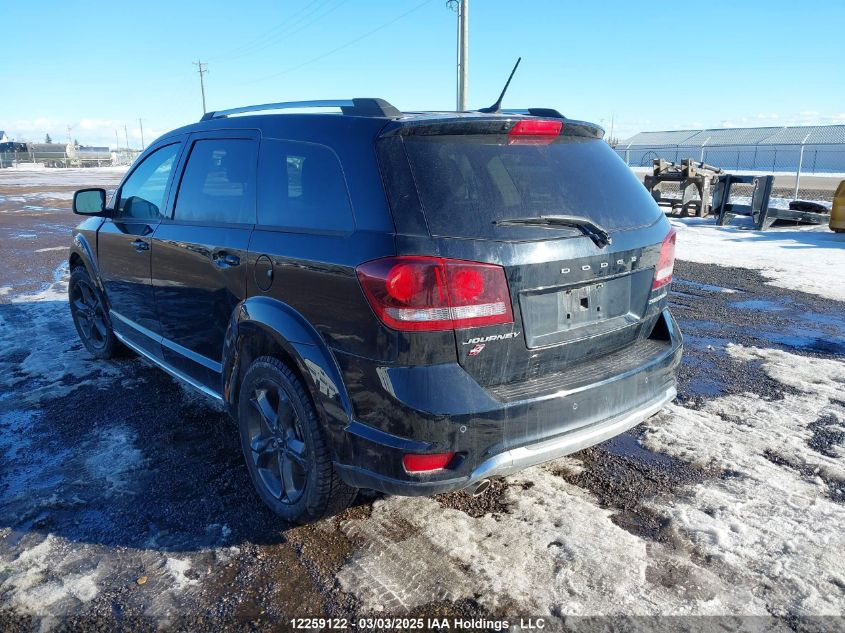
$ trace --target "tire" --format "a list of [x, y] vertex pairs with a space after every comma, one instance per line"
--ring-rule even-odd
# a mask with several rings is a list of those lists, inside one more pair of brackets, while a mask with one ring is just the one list
[[240, 384], [237, 412], [237, 418], [242, 448], [251, 479], [261, 499], [276, 514], [291, 523], [308, 523], [340, 513], [353, 502], [358, 489], [346, 485], [337, 475], [312, 401], [304, 385], [289, 367], [274, 357], [266, 356], [257, 359], [249, 366]]
[[80, 339], [88, 352], [98, 359], [109, 359], [114, 356], [119, 346], [108, 317], [105, 298], [91, 279], [86, 269], [82, 266], [76, 266], [71, 272], [68, 290], [70, 309], [74, 324]]

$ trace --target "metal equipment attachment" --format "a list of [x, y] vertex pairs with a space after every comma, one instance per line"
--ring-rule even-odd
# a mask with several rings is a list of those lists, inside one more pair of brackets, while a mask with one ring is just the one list
[[[788, 209], [773, 207], [769, 204], [775, 176], [758, 176], [725, 174], [720, 176], [713, 191], [712, 206], [713, 212], [717, 216], [716, 223], [721, 226], [728, 224], [738, 215], [751, 216], [756, 230], [767, 230], [777, 219], [811, 224], [828, 224], [831, 212], [821, 205], [799, 201], [791, 201]], [[730, 202], [731, 189], [733, 184], [754, 185], [750, 205]]]
[[[683, 159], [680, 165], [661, 159], [653, 159], [653, 174], [644, 176], [644, 184], [658, 205], [671, 208], [672, 212], [683, 216], [688, 215], [694, 215], [698, 217], [706, 217], [710, 212], [711, 188], [715, 183], [722, 169], [691, 159]], [[660, 184], [665, 182], [678, 183], [681, 193], [681, 198], [665, 196]]]

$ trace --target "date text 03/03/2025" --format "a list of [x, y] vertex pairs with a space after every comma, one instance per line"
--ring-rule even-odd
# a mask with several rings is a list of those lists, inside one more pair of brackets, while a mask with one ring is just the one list
[[396, 618], [384, 617], [365, 617], [354, 620], [343, 618], [296, 618], [289, 620], [293, 629], [304, 630], [388, 629], [428, 631], [457, 630], [475, 630], [482, 629], [498, 631], [510, 630], [512, 624], [520, 630], [542, 630], [546, 628], [546, 621], [542, 618], [521, 618], [517, 621], [499, 620], [479, 618], [418, 618], [400, 617]]

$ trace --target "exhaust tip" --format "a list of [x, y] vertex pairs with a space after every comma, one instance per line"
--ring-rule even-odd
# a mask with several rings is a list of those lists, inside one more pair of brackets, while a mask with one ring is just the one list
[[471, 490], [472, 496], [478, 496], [482, 494], [489, 488], [491, 483], [490, 479], [484, 479], [477, 483]]

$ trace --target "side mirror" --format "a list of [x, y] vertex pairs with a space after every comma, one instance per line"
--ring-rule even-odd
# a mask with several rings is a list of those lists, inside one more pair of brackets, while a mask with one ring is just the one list
[[105, 189], [99, 188], [91, 188], [75, 191], [73, 199], [73, 212], [80, 215], [91, 216], [105, 215], [106, 193]]

